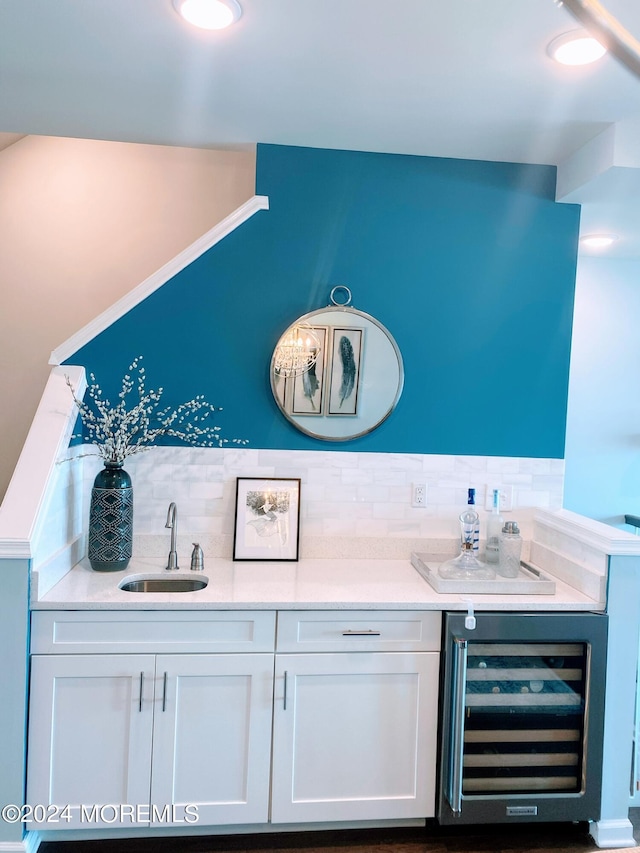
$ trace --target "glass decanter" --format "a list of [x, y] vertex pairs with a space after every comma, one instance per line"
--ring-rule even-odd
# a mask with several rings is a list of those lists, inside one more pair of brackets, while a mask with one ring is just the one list
[[441, 578], [450, 579], [483, 580], [495, 578], [496, 574], [494, 569], [478, 559], [474, 553], [474, 532], [479, 520], [478, 513], [470, 509], [460, 514], [461, 534], [461, 551], [459, 556], [444, 563], [437, 569]]

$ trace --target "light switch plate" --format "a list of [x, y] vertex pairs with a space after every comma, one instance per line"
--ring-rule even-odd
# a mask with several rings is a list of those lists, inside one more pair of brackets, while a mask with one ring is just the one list
[[495, 488], [499, 489], [500, 495], [500, 499], [499, 510], [507, 512], [513, 510], [513, 486], [501, 486], [488, 484], [486, 488], [485, 499], [485, 509], [490, 511], [493, 507], [493, 493]]

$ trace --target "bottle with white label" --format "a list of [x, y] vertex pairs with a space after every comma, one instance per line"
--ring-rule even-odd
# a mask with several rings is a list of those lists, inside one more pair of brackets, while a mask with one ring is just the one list
[[500, 493], [498, 488], [493, 490], [492, 510], [487, 519], [486, 528], [486, 537], [485, 560], [487, 563], [496, 564], [499, 562], [499, 548], [501, 532], [504, 524], [504, 520], [499, 510]]

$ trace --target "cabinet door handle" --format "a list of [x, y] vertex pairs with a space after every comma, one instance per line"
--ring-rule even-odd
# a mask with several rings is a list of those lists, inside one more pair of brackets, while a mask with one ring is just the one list
[[347, 637], [365, 636], [368, 637], [381, 636], [381, 632], [372, 629], [358, 630], [353, 630], [349, 629], [342, 632], [342, 636]]
[[139, 712], [142, 712], [143, 696], [143, 691], [144, 673], [142, 670], [140, 673], [140, 679], [139, 702]]
[[450, 759], [449, 801], [454, 815], [460, 816], [462, 808], [463, 763], [464, 755], [464, 721], [466, 686], [468, 644], [466, 639], [455, 637], [453, 644], [453, 681], [452, 704], [452, 739]]
[[283, 706], [283, 710], [285, 710], [286, 712], [287, 706], [287, 687], [288, 677], [288, 673], [285, 669], [284, 674], [284, 689]]
[[165, 670], [163, 680], [163, 691], [162, 708], [162, 712], [166, 711], [167, 686], [168, 673]]

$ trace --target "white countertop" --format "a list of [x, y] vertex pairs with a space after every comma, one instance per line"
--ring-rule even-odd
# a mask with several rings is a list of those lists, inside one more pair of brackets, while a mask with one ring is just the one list
[[[32, 602], [32, 610], [102, 610], [305, 609], [373, 609], [422, 610], [466, 609], [470, 600], [476, 610], [523, 611], [586, 611], [603, 608], [595, 601], [557, 578], [554, 595], [438, 594], [416, 571], [409, 560], [305, 559], [295, 562], [240, 562], [209, 558], [202, 573], [185, 570], [166, 572], [162, 561], [155, 558], [133, 558], [125, 572], [94, 572], [86, 559], [77, 565], [41, 598]], [[194, 592], [178, 593], [130, 593], [118, 589], [124, 579], [153, 576], [190, 577], [208, 577], [207, 588]]]

